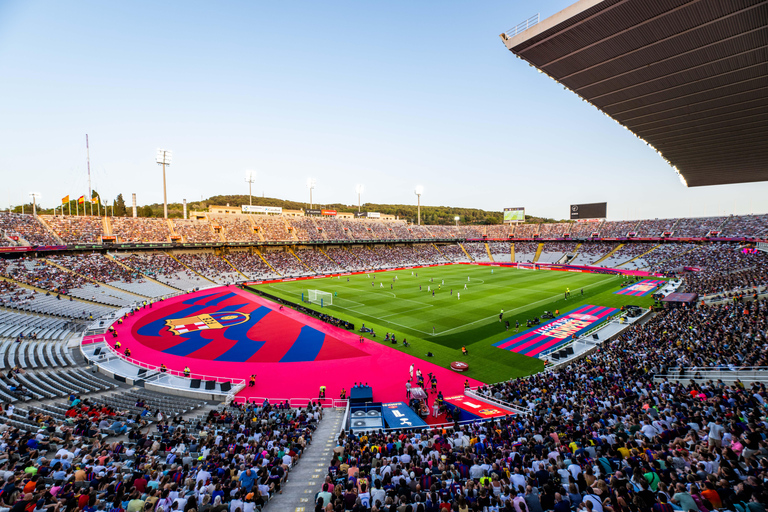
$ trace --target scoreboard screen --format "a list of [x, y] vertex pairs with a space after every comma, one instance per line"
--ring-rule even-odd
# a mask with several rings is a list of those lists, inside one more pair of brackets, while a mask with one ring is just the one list
[[503, 222], [506, 223], [525, 222], [525, 207], [517, 207], [515, 208], [504, 208]]
[[599, 219], [606, 218], [607, 214], [607, 205], [606, 201], [601, 203], [579, 204], [571, 205], [570, 210], [570, 219], [574, 220], [581, 219]]

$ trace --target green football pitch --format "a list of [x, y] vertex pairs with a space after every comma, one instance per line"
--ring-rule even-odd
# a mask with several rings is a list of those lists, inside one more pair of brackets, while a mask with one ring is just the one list
[[[356, 330], [363, 324], [376, 332], [375, 340], [382, 343], [386, 333], [395, 333], [399, 342], [405, 337], [412, 346], [404, 348], [400, 342], [396, 349], [446, 367], [453, 361], [461, 360], [469, 364], [468, 376], [486, 382], [496, 382], [540, 371], [544, 367], [541, 360], [494, 347], [492, 344], [515, 334], [515, 321], [521, 322], [519, 332], [526, 330], [526, 320], [542, 315], [546, 311], [558, 310], [561, 314], [585, 304], [618, 308], [632, 304], [646, 307], [654, 302], [651, 297], [637, 297], [615, 294], [626, 278], [622, 276], [540, 270], [520, 270], [515, 268], [468, 265], [448, 265], [434, 267], [257, 285], [252, 287], [295, 303], [307, 298], [310, 289], [333, 293], [333, 305], [303, 304], [309, 307], [355, 324]], [[504, 309], [503, 319], [510, 322], [510, 330], [506, 331], [504, 322], [499, 322], [499, 313]], [[461, 346], [467, 346], [468, 356], [462, 356]], [[572, 296], [565, 300], [565, 290], [569, 288]], [[435, 357], [426, 358], [427, 352], [431, 352]]]

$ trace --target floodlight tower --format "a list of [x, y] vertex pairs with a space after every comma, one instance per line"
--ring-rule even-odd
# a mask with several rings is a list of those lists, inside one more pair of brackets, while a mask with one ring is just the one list
[[307, 188], [309, 189], [310, 195], [310, 209], [313, 209], [313, 200], [312, 196], [313, 190], [316, 184], [316, 180], [313, 178], [308, 178], [306, 184]]
[[255, 177], [256, 173], [254, 170], [247, 170], [246, 173], [245, 181], [249, 184], [249, 205], [252, 206], [252, 185], [255, 181]]
[[459, 216], [455, 216], [454, 218], [456, 225], [457, 227], [458, 225], [458, 221], [459, 223], [460, 218]]
[[36, 199], [40, 197], [40, 194], [35, 192], [31, 192], [29, 195], [31, 196], [33, 204], [33, 215], [36, 215]]
[[422, 224], [421, 223], [420, 214], [420, 198], [423, 192], [423, 186], [419, 185], [417, 185], [414, 192], [417, 196], [417, 205], [418, 225]]
[[168, 218], [167, 198], [166, 181], [166, 176], [165, 167], [171, 165], [171, 160], [172, 154], [170, 150], [157, 149], [156, 163], [162, 165], [163, 171], [163, 184], [164, 206], [164, 218]]
[[357, 186], [356, 184], [356, 190], [358, 197], [358, 212], [362, 211], [361, 210], [361, 195], [364, 191], [364, 187], [362, 184], [358, 184]]

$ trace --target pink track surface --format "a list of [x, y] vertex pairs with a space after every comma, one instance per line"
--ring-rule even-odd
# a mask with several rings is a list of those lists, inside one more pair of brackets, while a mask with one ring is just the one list
[[[257, 374], [256, 387], [247, 387], [236, 395], [240, 398], [264, 399], [315, 398], [321, 385], [327, 386], [326, 398], [338, 398], [342, 388], [347, 389], [347, 397], [354, 382], [366, 382], [373, 387], [373, 401], [405, 401], [405, 387], [411, 363], [426, 376], [430, 371], [436, 375], [439, 389], [447, 396], [463, 393], [466, 376], [404, 353], [369, 339], [359, 344], [359, 333], [344, 330], [288, 308], [279, 311], [279, 306], [254, 294], [232, 287], [221, 287], [178, 296], [155, 304], [152, 309], [145, 308], [126, 318], [122, 325], [115, 324], [122, 351], [130, 347], [132, 358], [157, 367], [163, 362], [170, 370], [182, 371], [187, 366], [195, 373], [216, 377], [248, 380], [251, 374]], [[163, 338], [158, 338], [157, 346], [152, 346], [145, 340], [140, 342], [134, 337], [135, 327], [146, 323], [145, 316], [163, 317], [163, 310], [168, 309], [170, 318], [181, 302], [188, 301], [196, 295], [204, 295], [223, 290], [236, 294], [256, 308], [263, 306], [273, 310], [269, 315], [271, 328], [282, 323], [288, 331], [298, 323], [309, 326], [325, 334], [328, 351], [324, 347], [323, 358], [305, 362], [259, 362], [258, 352], [246, 362], [229, 362], [174, 355], [161, 352], [164, 347]], [[102, 335], [85, 338], [84, 344], [102, 340]], [[275, 331], [276, 344], [283, 343], [284, 336]], [[471, 386], [483, 385], [480, 381], [468, 379]], [[115, 339], [108, 335], [107, 342], [114, 346]], [[346, 357], [334, 358], [334, 353]], [[279, 346], [269, 350], [282, 350]], [[281, 347], [285, 352], [290, 347]]]

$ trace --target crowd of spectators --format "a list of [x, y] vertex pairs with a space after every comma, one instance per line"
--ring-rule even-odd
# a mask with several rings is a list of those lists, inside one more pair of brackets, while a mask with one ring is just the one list
[[114, 254], [124, 264], [147, 276], [169, 285], [179, 288], [185, 288], [184, 283], [188, 283], [191, 279], [199, 282], [201, 277], [175, 259], [163, 253], [143, 253], [139, 254]]
[[653, 220], [643, 220], [636, 228], [637, 237], [659, 237], [668, 232], [673, 232], [673, 228], [679, 219], [655, 219]]
[[532, 238], [536, 234], [538, 234], [538, 231], [541, 225], [536, 223], [528, 224], [515, 224], [513, 236], [517, 238]]
[[231, 251], [227, 256], [227, 260], [236, 268], [241, 272], [251, 278], [256, 279], [278, 278], [275, 273], [262, 259], [258, 254], [253, 254], [247, 251]]
[[180, 236], [182, 236], [182, 240], [187, 243], [206, 242], [220, 242], [221, 240], [217, 234], [213, 232], [210, 223], [192, 219], [173, 219], [174, 231]]
[[514, 242], [515, 256], [515, 260], [518, 262], [523, 262], [528, 263], [533, 262], [533, 260], [539, 244], [538, 242]]
[[283, 276], [289, 276], [306, 275], [312, 272], [306, 267], [289, 251], [273, 250], [275, 251], [263, 251], [263, 256], [274, 269], [277, 272]]
[[283, 216], [263, 215], [252, 215], [251, 218], [266, 241], [280, 241], [293, 240], [294, 238], [288, 230], [286, 220]]
[[329, 219], [320, 217], [314, 219], [317, 227], [321, 229], [326, 239], [331, 240], [347, 240], [348, 238], [347, 231], [342, 223], [336, 219]]
[[571, 224], [567, 223], [543, 223], [539, 233], [542, 238], [561, 238], [566, 233], [568, 233]]
[[768, 231], [768, 214], [752, 215], [730, 216], [721, 228], [721, 236], [730, 237], [753, 237], [764, 236]]
[[680, 218], [674, 228], [674, 236], [679, 237], [704, 237], [711, 231], [719, 231], [719, 229], [728, 218], [726, 217], [708, 217], [706, 218]]
[[467, 239], [480, 239], [486, 235], [486, 230], [485, 226], [469, 225], [460, 225], [459, 228], [459, 233], [462, 238]]
[[112, 234], [117, 236], [119, 242], [138, 243], [161, 242], [170, 242], [171, 231], [167, 220], [159, 218], [129, 217], [111, 217], [110, 221], [112, 228]]
[[571, 228], [569, 231], [570, 237], [573, 238], [586, 239], [591, 237], [595, 233], [599, 233], [602, 222], [577, 222], [572, 224]]
[[131, 283], [138, 275], [129, 271], [123, 266], [115, 262], [100, 254], [95, 254], [67, 255], [51, 256], [49, 260], [91, 280], [103, 283], [108, 283], [114, 281], [121, 281], [127, 283]]
[[660, 271], [663, 267], [664, 262], [671, 260], [697, 247], [697, 245], [693, 243], [665, 243], [660, 245], [655, 249], [643, 257], [645, 268], [651, 271]]
[[188, 253], [177, 253], [175, 256], [182, 264], [200, 274], [213, 281], [218, 283], [227, 282], [238, 279], [237, 271], [223, 259], [215, 254], [206, 252], [200, 253]]
[[120, 409], [100, 399], [71, 395], [63, 415], [32, 407], [22, 412], [10, 404], [3, 408], [0, 478], [0, 508], [21, 512], [70, 511], [105, 512], [253, 512], [260, 510], [275, 496], [283, 492], [289, 473], [300, 461], [322, 416], [321, 408], [311, 405], [301, 410], [269, 403], [213, 409], [207, 415], [187, 420], [175, 414], [172, 406], [154, 409], [149, 407], [166, 400], [137, 396], [128, 408]]
[[458, 244], [440, 245], [439, 249], [448, 260], [452, 261], [469, 261], [469, 259], [462, 249]]
[[[703, 295], [750, 290], [768, 285], [768, 258], [764, 252], [745, 250], [728, 243], [709, 243], [700, 245], [690, 244], [690, 249], [668, 258], [654, 266], [654, 270], [661, 272], [674, 272], [685, 276], [685, 290]], [[689, 271], [685, 272], [686, 267]]]
[[224, 237], [227, 241], [240, 242], [256, 242], [261, 240], [253, 224], [248, 216], [238, 216], [222, 215], [216, 217], [216, 220], [222, 228]]
[[635, 221], [605, 221], [601, 224], [599, 232], [601, 237], [609, 238], [620, 237], [624, 237], [631, 232], [636, 232], [639, 221], [633, 220]]
[[[664, 310], [644, 325], [632, 326], [618, 338], [585, 357], [558, 369], [479, 388], [478, 393], [530, 410], [530, 415], [519, 415], [490, 424], [466, 426], [456, 433], [432, 432], [429, 436], [410, 434], [392, 451], [389, 439], [368, 439], [365, 446], [382, 446], [381, 460], [359, 450], [359, 439], [343, 439], [331, 465], [341, 471], [338, 461], [354, 467], [368, 484], [370, 506], [375, 505], [374, 490], [392, 484], [379, 499], [410, 503], [414, 509], [427, 501], [478, 510], [553, 511], [664, 511], [763, 510], [767, 502], [768, 448], [766, 421], [768, 394], [763, 383], [726, 385], [722, 382], [688, 381], [684, 368], [725, 366], [735, 368], [768, 365], [766, 342], [766, 301], [758, 301]], [[682, 382], [669, 382], [663, 375], [682, 375]]]
[[20, 259], [7, 262], [3, 260], [3, 264], [0, 268], [3, 276], [25, 284], [60, 294], [66, 294], [71, 290], [91, 283], [86, 278], [61, 269], [40, 259]]
[[37, 246], [52, 246], [59, 245], [59, 243], [35, 216], [27, 214], [20, 214], [5, 212], [0, 212], [0, 245], [4, 246], [17, 245], [15, 238], [26, 240], [30, 245]]
[[458, 238], [460, 235], [459, 228], [455, 226], [447, 225], [429, 225], [431, 226], [426, 226], [429, 232], [432, 234], [433, 238], [445, 239], [454, 238]]
[[365, 266], [352, 251], [339, 247], [334, 247], [326, 250], [327, 255], [345, 270], [361, 270], [368, 267]]
[[489, 259], [484, 242], [465, 242], [462, 244], [465, 249], [475, 261], [489, 261]]
[[486, 226], [487, 232], [487, 236], [489, 239], [508, 238], [512, 230], [512, 226], [508, 224], [501, 224], [497, 225], [490, 225]]
[[40, 217], [45, 220], [54, 232], [66, 243], [74, 244], [81, 243], [89, 243], [98, 244], [102, 242], [101, 238], [103, 234], [103, 221], [101, 217], [87, 216], [54, 216], [44, 215]]
[[492, 256], [493, 256], [494, 261], [511, 261], [511, 242], [492, 241], [487, 243], [488, 247]]
[[[276, 215], [212, 215], [206, 220], [173, 219], [174, 230], [186, 242], [220, 242], [219, 231], [227, 241], [242, 242], [272, 241], [301, 240], [313, 241], [326, 240], [403, 240], [459, 238], [470, 239], [519, 237], [530, 238], [539, 233], [543, 238], [559, 238], [567, 233], [574, 238], [587, 238], [597, 231], [601, 237], [622, 237], [633, 231], [640, 236], [659, 236], [665, 232], [674, 232], [675, 236], [689, 236], [702, 237], [712, 231], [721, 231], [720, 236], [758, 236], [768, 232], [768, 215], [747, 215], [743, 216], [569, 223], [526, 223], [514, 225], [430, 225], [408, 225], [405, 220], [388, 221], [373, 219], [345, 219], [330, 217], [299, 217]], [[113, 234], [118, 237], [118, 241], [136, 243], [169, 241], [172, 232], [167, 220], [155, 218], [110, 217]], [[68, 243], [100, 243], [103, 232], [103, 218], [96, 216], [54, 216], [46, 215], [41, 217], [59, 237]], [[44, 225], [32, 215], [0, 213], [0, 233], [22, 237], [34, 245], [53, 245], [56, 241]], [[11, 244], [7, 239], [1, 239], [0, 243]]]
[[341, 272], [345, 270], [345, 269], [334, 261], [328, 258], [322, 251], [313, 249], [302, 249], [296, 251], [296, 254], [303, 263], [317, 273], [324, 273]]
[[290, 223], [293, 228], [295, 233], [299, 240], [316, 241], [323, 240], [325, 239], [323, 231], [319, 229], [317, 225], [312, 217], [296, 217], [290, 219]]
[[577, 265], [590, 265], [597, 261], [614, 249], [618, 244], [611, 242], [590, 242], [588, 243], [582, 243], [577, 250], [576, 257], [569, 263]]

